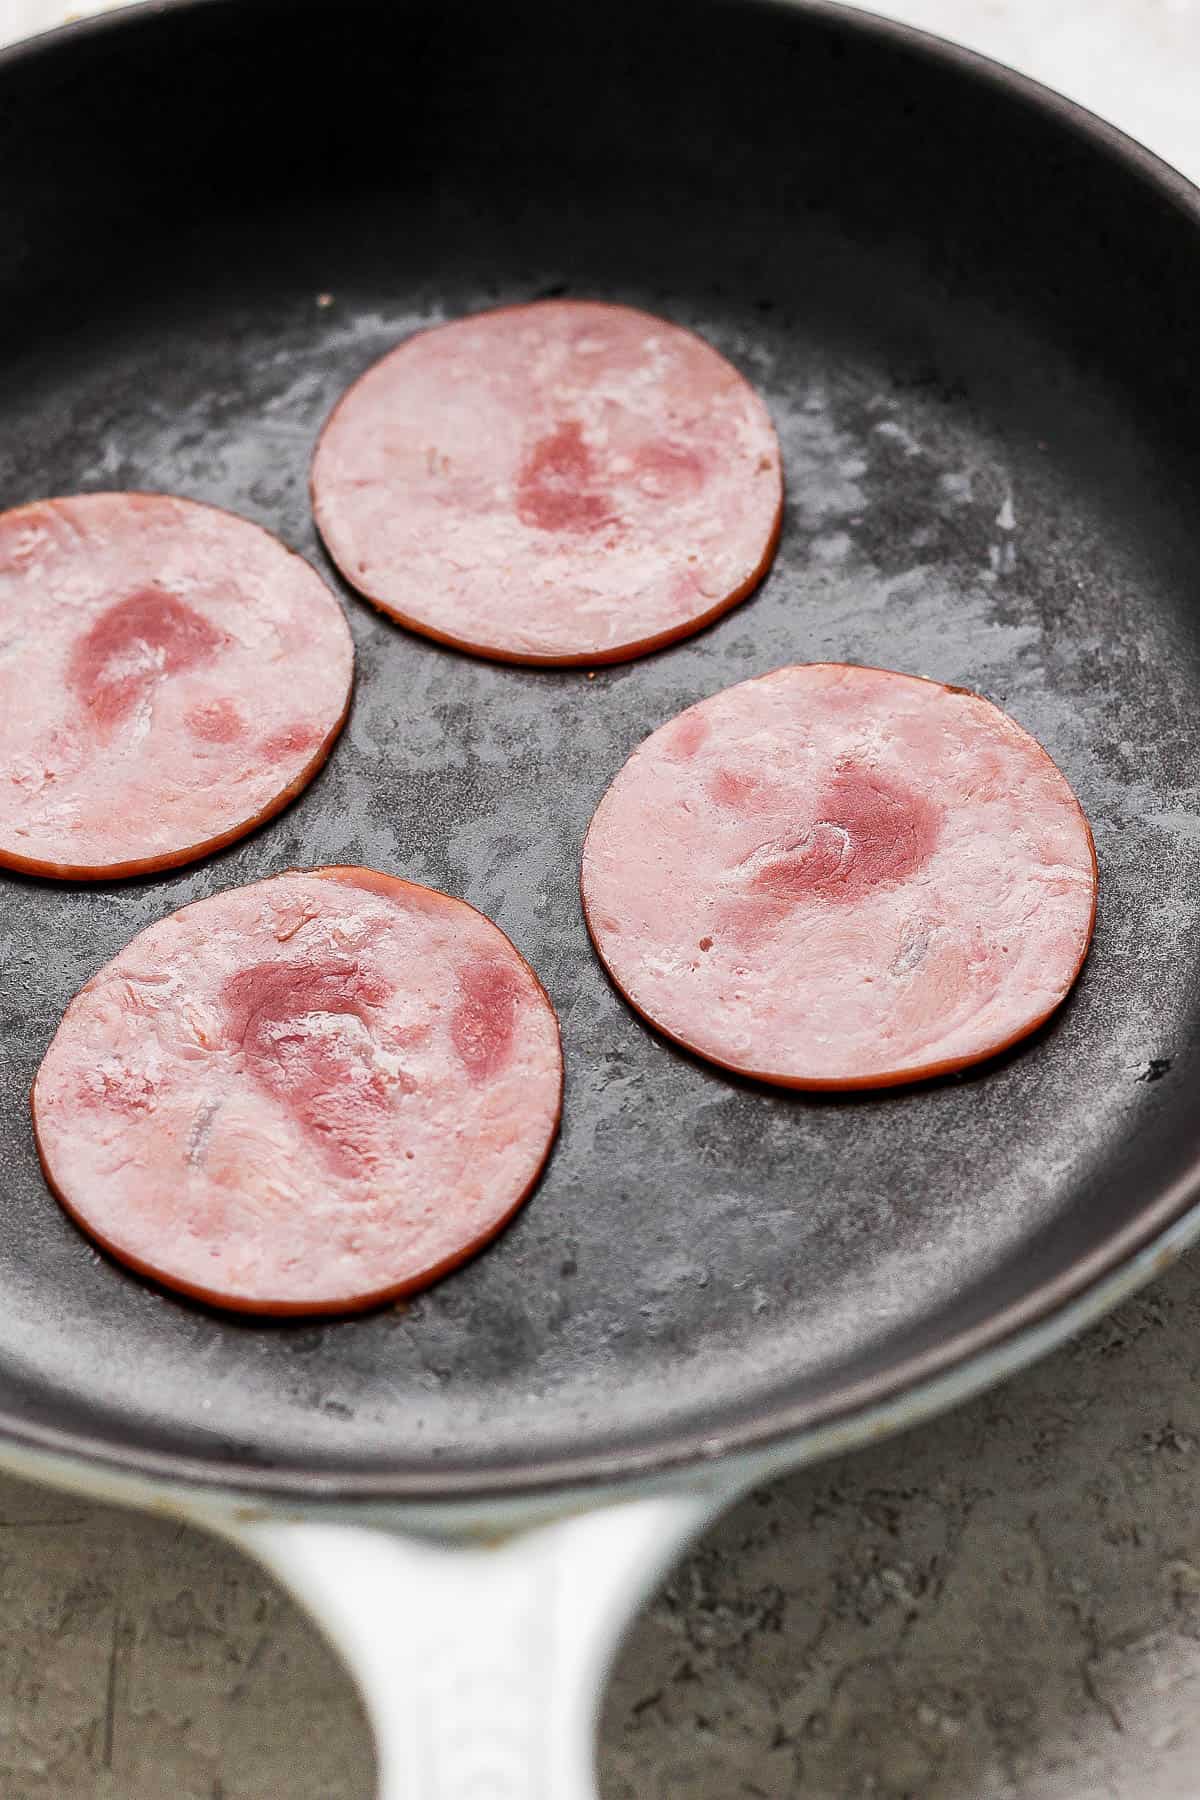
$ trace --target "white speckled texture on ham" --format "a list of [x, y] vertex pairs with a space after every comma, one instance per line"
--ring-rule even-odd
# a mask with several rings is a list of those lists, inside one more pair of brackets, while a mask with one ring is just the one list
[[266, 530], [217, 508], [159, 494], [112, 493], [40, 501], [0, 514], [0, 864], [32, 873], [79, 880], [143, 873], [190, 861], [251, 830], [295, 797], [324, 762], [347, 714], [353, 674], [353, 645], [339, 603], [313, 569]]
[[562, 1068], [557, 1019], [538, 978], [498, 927], [465, 903], [398, 879], [354, 867], [290, 873], [194, 903], [143, 931], [72, 1000], [35, 1079], [32, 1104], [38, 1146], [49, 1183], [75, 1220], [118, 1259], [174, 1288], [228, 1309], [281, 1314], [355, 1310], [430, 1283], [494, 1235], [530, 1191], [549, 1152], [560, 1114]]
[[773, 554], [781, 518], [782, 482], [778, 443], [764, 404], [743, 377], [702, 338], [630, 307], [585, 302], [547, 301], [488, 312], [416, 334], [366, 372], [337, 405], [320, 439], [311, 474], [314, 509], [323, 538], [346, 579], [397, 620], [436, 639], [498, 659], [532, 663], [596, 663], [625, 659], [693, 632], [743, 598], [760, 580]]
[[594, 814], [583, 852], [582, 892], [589, 929], [612, 978], [634, 1007], [669, 1037], [726, 1068], [784, 1085], [821, 1089], [883, 1086], [949, 1072], [990, 1056], [1034, 1030], [1063, 1000], [1084, 962], [1094, 923], [1097, 877], [1090, 828], [1067, 782], [1037, 741], [994, 705], [973, 693], [905, 675], [844, 665], [818, 664], [786, 667], [701, 701], [653, 733], [623, 766]]

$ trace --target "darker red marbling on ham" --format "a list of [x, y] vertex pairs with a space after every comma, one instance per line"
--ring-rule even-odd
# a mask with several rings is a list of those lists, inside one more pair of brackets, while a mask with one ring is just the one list
[[517, 515], [521, 523], [543, 532], [588, 533], [619, 523], [613, 499], [599, 483], [595, 459], [585, 443], [579, 420], [569, 420], [539, 440], [523, 461], [517, 476]]
[[219, 649], [228, 641], [224, 633], [174, 595], [159, 588], [147, 588], [106, 607], [74, 643], [68, 666], [68, 684], [89, 714], [102, 726], [115, 725], [148, 698], [157, 682], [212, 661]]
[[[912, 878], [930, 860], [942, 825], [938, 805], [906, 783], [888, 777], [857, 762], [838, 768], [825, 791], [815, 801], [816, 819], [757, 846], [741, 864], [754, 888], [783, 901], [798, 901], [808, 896], [849, 903], [865, 899], [873, 890]], [[767, 804], [769, 791], [752, 777], [735, 778], [725, 774], [725, 791], [741, 789], [741, 804], [749, 810]]]
[[[389, 1086], [375, 1068], [371, 1056], [371, 1013], [384, 1005], [390, 991], [380, 978], [365, 976], [357, 962], [343, 958], [340, 963], [307, 961], [258, 963], [237, 972], [225, 985], [222, 996], [230, 1038], [239, 1045], [247, 1076], [283, 1104], [296, 1122], [310, 1135], [319, 1151], [340, 1170], [361, 1168], [366, 1160], [360, 1147], [364, 1112], [389, 1106]], [[362, 1027], [313, 1033], [309, 1022], [318, 1015], [333, 1025]]]
[[521, 993], [520, 983], [513, 968], [505, 962], [482, 959], [463, 968], [458, 977], [460, 999], [451, 1020], [451, 1038], [461, 1062], [473, 1080], [481, 1081], [491, 1078], [505, 1066], [511, 1054], [515, 1021]]
[[198, 703], [187, 711], [184, 716], [187, 727], [197, 738], [216, 743], [231, 743], [245, 734], [246, 726], [238, 707], [231, 699], [219, 697]]

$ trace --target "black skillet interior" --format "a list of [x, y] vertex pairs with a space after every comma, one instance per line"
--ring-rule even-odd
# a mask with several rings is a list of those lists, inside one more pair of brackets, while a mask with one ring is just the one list
[[[1200, 223], [1189, 192], [1021, 85], [850, 14], [766, 4], [429, 0], [205, 0], [102, 22], [0, 66], [0, 503], [100, 487], [162, 488], [234, 508], [276, 530], [334, 579], [310, 520], [305, 473], [316, 430], [345, 383], [414, 327], [497, 303], [565, 292], [641, 303], [709, 336], [766, 394], [783, 443], [789, 498], [780, 558], [759, 594], [690, 644], [590, 676], [489, 666], [405, 635], [343, 589], [360, 656], [354, 716], [325, 773], [283, 818], [202, 866], [163, 878], [88, 888], [4, 881], [0, 1407], [15, 1434], [99, 1441], [111, 1459], [282, 1489], [478, 1492], [665, 1461], [759, 1438], [904, 1384], [915, 1359], [955, 1355], [963, 1331], [1006, 1332], [1020, 1301], [1164, 1219], [1197, 1155], [1200, 569]], [[278, 1327], [228, 1321], [131, 1278], [89, 1248], [43, 1188], [28, 1129], [27, 1086], [69, 994], [139, 928], [187, 901], [282, 868], [360, 861], [461, 894], [497, 919], [540, 970], [562, 1016], [569, 1071], [564, 1133], [540, 1191], [493, 1249], [416, 1301], [350, 1322]], [[979, 687], [1042, 739], [1077, 788], [1095, 827], [1104, 885], [1098, 936], [1078, 992], [1039, 1039], [971, 1078], [863, 1099], [817, 1101], [736, 1082], [675, 1051], [630, 1016], [591, 956], [576, 900], [577, 849], [594, 803], [632, 746], [683, 704], [773, 665], [810, 658], [867, 661]]]

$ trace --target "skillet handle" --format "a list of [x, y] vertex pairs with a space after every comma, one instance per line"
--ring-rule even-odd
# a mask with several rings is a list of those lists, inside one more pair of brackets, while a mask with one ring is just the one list
[[596, 1800], [595, 1736], [605, 1676], [623, 1635], [639, 1606], [689, 1540], [723, 1507], [726, 1496], [696, 1492], [635, 1499], [561, 1517], [488, 1542], [433, 1541], [370, 1526], [279, 1521], [246, 1522], [236, 1527], [236, 1540], [272, 1570], [321, 1624], [357, 1679], [375, 1735], [380, 1800]]

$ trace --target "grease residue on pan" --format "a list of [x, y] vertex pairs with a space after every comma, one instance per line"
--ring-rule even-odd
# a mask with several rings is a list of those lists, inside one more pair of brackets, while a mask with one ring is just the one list
[[[525, 6], [471, 18], [455, 2], [421, 11], [422, 60], [408, 56], [409, 13], [350, 3], [310, 35], [267, 32], [272, 7], [239, 9], [239, 30], [273, 62], [228, 58], [228, 8], [206, 5], [109, 31], [107, 84], [30, 88], [38, 134], [8, 142], [23, 203], [2, 239], [63, 284], [57, 314], [19, 282], [4, 357], [0, 490], [9, 501], [42, 491], [155, 484], [246, 512], [319, 560], [305, 488], [310, 447], [331, 403], [387, 346], [426, 323], [557, 289], [640, 305], [702, 333], [761, 389], [781, 435], [789, 502], [778, 562], [757, 594], [694, 641], [596, 676], [486, 666], [415, 641], [348, 596], [360, 677], [352, 718], [326, 771], [272, 828], [178, 877], [80, 892], [4, 882], [1, 1121], [5, 1151], [0, 1406], [116, 1442], [346, 1475], [583, 1456], [593, 1469], [674, 1429], [706, 1445], [944, 1342], [1106, 1241], [1186, 1165], [1200, 1028], [1200, 643], [1197, 631], [1196, 405], [1185, 373], [1156, 359], [1192, 343], [1197, 272], [1181, 217], [1028, 103], [886, 46], [886, 30], [784, 6], [689, 7], [685, 56], [675, 8]], [[27, 1085], [71, 991], [145, 924], [188, 900], [298, 863], [365, 862], [459, 894], [495, 918], [542, 974], [564, 1023], [566, 1127], [546, 1182], [494, 1250], [407, 1308], [329, 1327], [268, 1330], [220, 1321], [115, 1272], [60, 1217], [39, 1176], [27, 1128]], [[1058, 762], [1094, 823], [1105, 896], [1089, 967], [1058, 1019], [1024, 1050], [967, 1080], [845, 1103], [763, 1093], [673, 1052], [627, 1014], [590, 954], [576, 900], [579, 842], [598, 797], [634, 745], [689, 702], [788, 661], [832, 658], [907, 669], [978, 689], [1023, 721]], [[93, 257], [99, 288], [79, 317], [79, 232]], [[129, 92], [154, 93], [156, 158]], [[415, 83], [398, 137], [398, 70]], [[1151, 1058], [1174, 1059], [1163, 1080], [1138, 1082]], [[329, 108], [312, 131], [313, 83]]]
[[[351, 605], [362, 675], [344, 745], [311, 792], [268, 833], [181, 877], [87, 894], [20, 887], [5, 924], [10, 1003], [19, 1037], [3, 1097], [18, 1201], [2, 1269], [9, 1307], [29, 1322], [24, 1351], [39, 1382], [77, 1385], [106, 1407], [133, 1399], [166, 1430], [187, 1371], [204, 1368], [203, 1401], [183, 1424], [282, 1452], [299, 1425], [316, 1454], [379, 1455], [399, 1390], [430, 1453], [470, 1437], [482, 1454], [516, 1430], [534, 1448], [618, 1415], [625, 1427], [685, 1415], [699, 1383], [715, 1400], [846, 1358], [920, 1308], [943, 1305], [974, 1272], [1006, 1257], [1063, 1194], [1086, 1182], [1153, 1090], [1135, 1086], [1153, 1010], [1155, 1043], [1172, 1030], [1156, 998], [1200, 911], [1191, 790], [1183, 769], [1155, 772], [1133, 749], [1147, 714], [1184, 721], [1189, 681], [1167, 652], [1171, 612], [1145, 604], [1156, 571], [1050, 460], [1036, 489], [1001, 439], [810, 340], [716, 311], [697, 322], [762, 384], [781, 428], [791, 513], [777, 568], [755, 600], [689, 646], [595, 679], [484, 666], [401, 636], [365, 606]], [[23, 1125], [24, 1081], [71, 990], [147, 920], [202, 894], [313, 857], [363, 860], [463, 894], [511, 933], [542, 973], [562, 1014], [571, 1084], [561, 1146], [546, 1182], [501, 1246], [430, 1295], [333, 1338], [324, 1330], [217, 1338], [213, 1322], [120, 1278], [71, 1235], [41, 1185]], [[575, 894], [578, 847], [596, 798], [634, 743], [675, 709], [788, 655], [876, 658], [883, 642], [892, 661], [992, 693], [1036, 729], [1071, 776], [1095, 820], [1107, 896], [1093, 962], [1062, 1018], [1032, 1049], [968, 1082], [851, 1105], [813, 1104], [739, 1085], [671, 1050], [625, 1013], [588, 950]], [[83, 484], [110, 477], [114, 437], [177, 487], [282, 517], [289, 540], [314, 551], [302, 495], [306, 447], [338, 380], [415, 322], [366, 303], [312, 316], [298, 303], [285, 331], [248, 329], [230, 379], [247, 383], [245, 407], [217, 409], [200, 376], [181, 394], [174, 362], [147, 367], [140, 346], [110, 340], [65, 420], [50, 386], [37, 390], [48, 461], [75, 456]], [[85, 1283], [96, 1358], [80, 1368], [69, 1329], [34, 1330], [35, 1320], [62, 1319], [66, 1282]], [[1118, 663], [1063, 627], [1100, 611], [1129, 655]], [[121, 398], [136, 355], [156, 402], [131, 438]], [[1020, 518], [1008, 573], [992, 568], [1006, 505]], [[350, 1416], [313, 1406], [334, 1370]], [[1143, 906], [1147, 870], [1162, 904]]]

